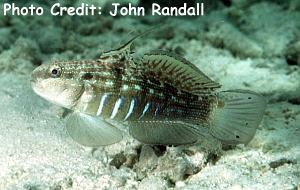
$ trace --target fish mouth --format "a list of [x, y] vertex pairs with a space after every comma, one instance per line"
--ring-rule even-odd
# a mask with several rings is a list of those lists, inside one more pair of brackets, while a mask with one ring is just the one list
[[33, 80], [30, 80], [31, 87], [34, 92], [38, 95], [41, 96], [41, 94], [39, 88], [37, 84], [37, 81]]

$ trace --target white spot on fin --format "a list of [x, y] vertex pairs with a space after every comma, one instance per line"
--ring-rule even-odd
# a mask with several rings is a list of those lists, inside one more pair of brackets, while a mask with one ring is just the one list
[[127, 85], [123, 85], [122, 88], [122, 90], [127, 91], [129, 88], [129, 86]]
[[113, 86], [114, 84], [114, 82], [112, 81], [107, 81], [106, 80], [105, 85], [109, 86]]
[[139, 85], [134, 85], [134, 89], [137, 90], [141, 90], [141, 86]]

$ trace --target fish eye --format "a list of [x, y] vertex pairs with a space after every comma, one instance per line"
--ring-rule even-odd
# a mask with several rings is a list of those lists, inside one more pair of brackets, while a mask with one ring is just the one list
[[51, 71], [51, 77], [54, 78], [59, 77], [60, 73], [59, 69], [57, 68], [53, 68]]

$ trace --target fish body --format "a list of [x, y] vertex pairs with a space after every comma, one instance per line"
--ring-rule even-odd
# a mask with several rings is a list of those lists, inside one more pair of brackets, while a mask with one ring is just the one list
[[122, 140], [122, 131], [109, 121], [113, 120], [128, 126], [130, 134], [139, 141], [149, 144], [184, 144], [196, 142], [205, 136], [216, 138], [227, 144], [248, 143], [254, 135], [255, 131], [261, 120], [265, 107], [265, 101], [263, 97], [253, 92], [243, 90], [225, 91], [218, 91], [221, 86], [209, 78], [191, 63], [183, 58], [169, 52], [161, 51], [154, 51], [147, 53], [140, 58], [136, 59], [130, 49], [133, 40], [119, 48], [105, 53], [95, 60], [56, 62], [39, 66], [32, 74], [32, 87], [36, 93], [51, 102], [74, 111], [67, 119], [67, 130], [73, 139], [83, 145], [95, 147], [114, 143]]

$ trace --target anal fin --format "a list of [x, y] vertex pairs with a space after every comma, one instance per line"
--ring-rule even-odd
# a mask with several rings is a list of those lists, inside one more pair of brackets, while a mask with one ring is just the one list
[[68, 132], [72, 139], [82, 145], [92, 147], [96, 147], [113, 144], [122, 140], [122, 131], [117, 128], [99, 117], [96, 117], [81, 113], [75, 112], [68, 116], [66, 126]]
[[148, 144], [172, 145], [188, 144], [196, 142], [199, 138], [204, 137], [207, 132], [203, 131], [204, 127], [191, 125], [178, 121], [162, 121], [150, 120], [148, 121], [141, 121], [129, 122], [130, 127], [129, 130], [130, 134], [136, 139], [143, 143]]

